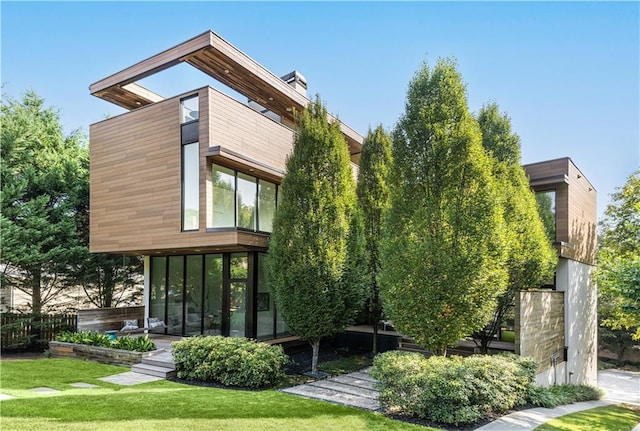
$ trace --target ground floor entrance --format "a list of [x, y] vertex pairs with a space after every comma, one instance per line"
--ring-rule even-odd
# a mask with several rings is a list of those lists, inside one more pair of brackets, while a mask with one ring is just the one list
[[286, 325], [275, 309], [274, 298], [268, 283], [266, 266], [267, 254], [260, 252], [239, 252], [231, 253], [160, 256], [150, 257], [150, 287], [148, 308], [150, 317], [157, 317], [163, 319], [167, 325], [165, 333], [171, 335], [220, 335], [236, 337], [245, 337], [263, 340], [289, 336]]

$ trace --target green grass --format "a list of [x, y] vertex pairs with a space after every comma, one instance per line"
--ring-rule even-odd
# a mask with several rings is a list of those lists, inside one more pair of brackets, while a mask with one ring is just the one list
[[629, 431], [635, 427], [640, 421], [640, 406], [623, 405], [619, 405], [599, 407], [571, 414], [554, 419], [536, 428], [535, 431]]
[[[392, 420], [379, 414], [299, 397], [271, 390], [261, 391], [247, 391], [189, 386], [163, 380], [134, 386], [121, 386], [102, 382], [96, 378], [127, 371], [123, 368], [70, 359], [47, 359], [4, 362], [0, 363], [0, 392], [18, 397], [0, 402], [2, 414], [0, 425], [1, 430], [88, 430], [92, 431], [113, 430], [137, 431], [141, 429], [168, 430], [186, 429], [190, 431], [207, 430], [353, 430], [429, 430], [422, 427]], [[41, 385], [62, 391], [54, 394], [33, 393], [30, 389]], [[78, 389], [68, 385], [76, 382], [92, 383], [100, 387], [92, 389]]]

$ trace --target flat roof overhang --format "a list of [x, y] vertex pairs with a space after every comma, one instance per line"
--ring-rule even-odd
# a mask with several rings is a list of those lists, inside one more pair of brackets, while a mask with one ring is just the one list
[[[91, 94], [129, 110], [154, 103], [163, 99], [163, 97], [135, 83], [137, 81], [184, 62], [189, 64], [289, 121], [294, 122], [296, 113], [302, 111], [311, 101], [277, 76], [212, 31], [207, 31], [195, 37], [90, 85], [89, 89]], [[341, 130], [348, 144], [351, 155], [355, 156], [360, 154], [364, 138], [344, 123], [340, 122]], [[330, 115], [330, 122], [337, 119]]]

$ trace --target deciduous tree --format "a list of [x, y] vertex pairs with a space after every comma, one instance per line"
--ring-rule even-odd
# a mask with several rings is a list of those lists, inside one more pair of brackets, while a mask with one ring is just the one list
[[317, 374], [317, 361], [321, 338], [343, 331], [353, 320], [363, 302], [366, 265], [364, 261], [362, 222], [357, 211], [355, 188], [348, 149], [337, 121], [328, 124], [326, 109], [317, 98], [301, 115], [293, 151], [287, 161], [285, 174], [280, 190], [269, 251], [269, 273], [278, 309], [291, 331], [302, 339], [309, 341], [313, 349], [312, 373]]
[[382, 308], [379, 296], [379, 286], [378, 279], [381, 265], [380, 252], [380, 244], [382, 228], [382, 212], [388, 208], [390, 196], [388, 182], [391, 160], [391, 139], [380, 125], [374, 131], [370, 130], [363, 145], [359, 166], [357, 190], [358, 200], [363, 217], [365, 237], [365, 247], [369, 285], [368, 303], [369, 319], [373, 326], [373, 342], [372, 355], [377, 354], [378, 323], [382, 315]]
[[599, 287], [600, 304], [599, 311], [603, 318], [603, 324], [612, 329], [632, 331], [634, 340], [640, 340], [640, 171], [636, 171], [628, 177], [625, 185], [612, 194], [612, 201], [607, 207], [604, 218], [600, 224], [601, 231], [599, 240], [598, 265], [595, 277]]
[[498, 300], [498, 304], [488, 325], [476, 334], [483, 354], [487, 352], [488, 345], [498, 331], [513, 304], [517, 291], [540, 287], [545, 280], [552, 277], [557, 261], [556, 253], [547, 237], [544, 226], [536, 208], [536, 198], [530, 187], [524, 170], [520, 164], [520, 137], [511, 131], [511, 122], [507, 115], [500, 113], [497, 104], [491, 103], [480, 110], [478, 120], [482, 136], [483, 147], [493, 159], [493, 173], [497, 181], [500, 201], [503, 207], [506, 230], [505, 234], [506, 242], [508, 281], [507, 288]]
[[468, 111], [465, 87], [453, 61], [439, 60], [433, 70], [424, 64], [409, 84], [404, 114], [393, 132], [393, 165], [391, 177], [391, 204], [383, 225], [381, 292], [386, 313], [400, 332], [412, 338], [420, 345], [438, 354], [446, 354], [446, 348], [483, 327], [491, 317], [497, 300], [506, 286], [504, 222], [492, 172], [492, 162], [483, 149], [478, 124]]

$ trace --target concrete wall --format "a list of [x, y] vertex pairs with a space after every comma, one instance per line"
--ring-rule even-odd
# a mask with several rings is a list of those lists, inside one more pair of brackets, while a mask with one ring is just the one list
[[556, 274], [556, 289], [565, 292], [565, 339], [568, 350], [567, 359], [567, 372], [566, 381], [571, 383], [596, 385], [597, 381], [597, 288], [591, 280], [591, 275], [595, 267], [572, 260], [560, 258]]
[[538, 384], [545, 385], [564, 382], [564, 367], [562, 363], [564, 354], [565, 338], [565, 296], [563, 292], [547, 290], [543, 291], [524, 291], [519, 293], [516, 299], [515, 320], [515, 348], [517, 354], [535, 359], [539, 364], [537, 371], [538, 375]]

